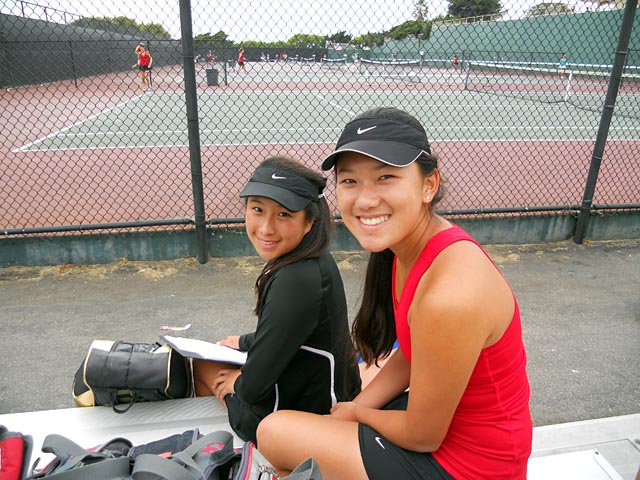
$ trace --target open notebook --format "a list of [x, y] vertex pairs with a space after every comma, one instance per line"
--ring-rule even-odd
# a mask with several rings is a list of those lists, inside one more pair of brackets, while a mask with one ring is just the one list
[[212, 360], [239, 365], [243, 365], [246, 361], [247, 353], [213, 343], [200, 340], [165, 335], [160, 337], [169, 345], [185, 357], [189, 357], [207, 360]]

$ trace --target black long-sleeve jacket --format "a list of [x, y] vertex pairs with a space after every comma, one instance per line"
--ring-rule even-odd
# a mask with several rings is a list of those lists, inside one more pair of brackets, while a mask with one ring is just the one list
[[240, 350], [248, 352], [247, 360], [234, 386], [236, 394], [226, 396], [230, 425], [242, 439], [255, 441], [255, 431], [260, 420], [275, 410], [290, 409], [326, 414], [335, 403], [352, 399], [360, 392], [360, 380], [354, 348], [350, 338], [345, 293], [340, 273], [333, 258], [328, 253], [318, 258], [308, 259], [283, 267], [275, 273], [266, 285], [255, 332], [240, 337]]

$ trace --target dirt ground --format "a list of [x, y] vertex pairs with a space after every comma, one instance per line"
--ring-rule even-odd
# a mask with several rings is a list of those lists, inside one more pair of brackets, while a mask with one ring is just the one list
[[[193, 324], [184, 336], [213, 340], [229, 335], [251, 331], [255, 325], [253, 284], [264, 263], [259, 257], [215, 258], [202, 266], [193, 259], [158, 262], [135, 262], [121, 261], [104, 265], [64, 265], [49, 267], [19, 267], [0, 269], [0, 414], [73, 407], [71, 388], [73, 377], [93, 339], [151, 342], [159, 339], [161, 325]], [[495, 245], [486, 248], [511, 284], [520, 304], [532, 392], [531, 407], [535, 426], [620, 415], [640, 413], [640, 240], [576, 244], [569, 242], [523, 246]], [[367, 257], [366, 253], [336, 253], [335, 257], [343, 275], [351, 319], [359, 302]]]

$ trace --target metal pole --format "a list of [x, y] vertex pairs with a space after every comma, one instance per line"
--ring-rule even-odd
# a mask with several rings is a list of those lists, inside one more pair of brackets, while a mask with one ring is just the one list
[[637, 6], [638, 0], [627, 0], [625, 7], [612, 69], [593, 153], [582, 202], [574, 235], [574, 243], [582, 244], [590, 216], [594, 193], [608, 135], [609, 128], [626, 59], [630, 37], [633, 27], [634, 17]]
[[205, 216], [199, 132], [194, 55], [191, 12], [191, 0], [179, 0], [180, 9], [181, 31], [186, 104], [187, 108], [187, 118], [192, 184], [194, 203], [196, 238], [196, 250], [198, 263], [205, 264], [208, 259], [207, 236]]
[[77, 88], [78, 87], [76, 69], [74, 56], [73, 47], [73, 45], [71, 39], [68, 43], [69, 45], [70, 57], [71, 61], [72, 73], [73, 78], [75, 87]]

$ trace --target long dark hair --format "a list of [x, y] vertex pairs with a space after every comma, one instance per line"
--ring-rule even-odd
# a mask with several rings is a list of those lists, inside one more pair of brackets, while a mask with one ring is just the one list
[[[311, 229], [303, 238], [299, 245], [285, 255], [268, 261], [263, 268], [255, 283], [257, 298], [256, 306], [254, 311], [258, 316], [263, 296], [265, 287], [269, 280], [277, 271], [285, 266], [304, 259], [319, 257], [328, 251], [330, 242], [330, 231], [331, 225], [329, 208], [325, 197], [321, 196], [317, 201], [311, 201], [304, 209], [306, 221], [314, 221]], [[300, 163], [292, 159], [284, 157], [271, 157], [261, 162], [261, 166], [276, 168], [304, 178], [318, 187], [318, 194], [321, 195], [326, 183], [325, 177]]]
[[[372, 252], [369, 258], [361, 304], [352, 326], [352, 334], [356, 348], [365, 363], [369, 364], [376, 363], [378, 359], [388, 356], [391, 352], [396, 338], [396, 334], [392, 294], [392, 267], [394, 255], [390, 249], [379, 252]], [[409, 125], [420, 130], [425, 130], [418, 120], [402, 110], [386, 108], [367, 111], [361, 116], [385, 118]], [[432, 176], [438, 168], [438, 159], [436, 155], [424, 153], [416, 160], [424, 177]], [[440, 185], [429, 208], [432, 209], [444, 197], [444, 187], [441, 180]]]

